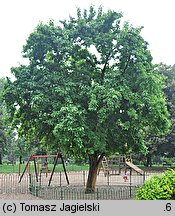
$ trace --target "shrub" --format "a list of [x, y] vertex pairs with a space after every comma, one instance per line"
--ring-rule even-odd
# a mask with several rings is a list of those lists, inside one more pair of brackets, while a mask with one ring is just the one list
[[143, 186], [137, 190], [136, 197], [137, 200], [171, 200], [175, 199], [175, 171], [174, 169], [170, 169], [160, 176], [156, 176], [146, 181], [145, 182]]
[[175, 162], [175, 157], [170, 158], [166, 157], [162, 157], [161, 160], [163, 163], [168, 164], [172, 164], [172, 166]]
[[4, 159], [3, 162], [3, 164], [8, 164], [9, 160], [8, 159]]

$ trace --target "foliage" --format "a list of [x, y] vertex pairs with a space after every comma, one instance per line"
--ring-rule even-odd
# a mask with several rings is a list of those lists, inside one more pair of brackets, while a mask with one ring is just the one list
[[170, 158], [168, 157], [161, 157], [161, 161], [166, 164], [175, 165], [175, 157]]
[[[113, 149], [122, 148], [121, 144], [129, 141], [129, 145], [137, 151], [143, 146], [143, 139], [148, 130], [157, 133], [164, 132], [168, 127], [167, 112], [161, 86], [162, 80], [154, 71], [153, 65], [151, 63], [152, 58], [147, 48], [147, 44], [140, 35], [141, 29], [132, 27], [127, 22], [121, 30], [119, 25], [122, 14], [110, 11], [103, 13], [101, 7], [97, 15], [93, 7], [91, 6], [89, 16], [85, 10], [83, 17], [79, 8], [77, 19], [71, 17], [69, 21], [63, 21], [63, 27], [55, 26], [52, 21], [47, 24], [39, 24], [34, 32], [30, 35], [24, 48], [24, 56], [29, 58], [31, 64], [17, 67], [11, 70], [17, 79], [13, 82], [9, 81], [8, 85], [6, 88], [5, 98], [11, 114], [13, 125], [17, 127], [19, 134], [30, 134], [55, 145], [61, 144], [61, 148], [71, 149], [74, 152], [90, 154], [97, 152], [101, 153]], [[89, 50], [92, 45], [96, 50], [96, 54], [92, 54]], [[100, 55], [99, 60], [96, 55]]]
[[175, 115], [175, 99], [174, 101], [175, 93], [175, 65], [171, 66], [166, 65], [161, 63], [157, 66], [158, 74], [160, 74], [163, 78], [164, 76], [165, 83], [164, 90], [163, 88], [166, 98], [166, 102], [168, 110], [169, 114], [170, 112], [171, 127], [168, 134], [157, 136], [156, 135], [152, 133], [146, 140], [147, 140], [146, 144], [148, 149], [147, 162], [151, 163], [151, 159], [154, 154], [166, 157], [174, 157], [175, 155], [175, 141], [174, 143], [175, 137], [175, 123], [174, 119]]
[[0, 147], [2, 147], [1, 145], [6, 142], [5, 131], [4, 120], [3, 118], [5, 110], [3, 101], [2, 97], [4, 85], [5, 83], [5, 79], [1, 78], [0, 81]]
[[22, 138], [18, 138], [15, 130], [9, 127], [10, 123], [8, 120], [9, 118], [9, 116], [7, 112], [6, 105], [3, 100], [3, 89], [7, 82], [5, 78], [1, 78], [0, 81], [0, 157], [2, 161], [3, 157], [7, 157], [10, 161], [12, 161], [16, 160], [16, 158], [21, 156], [22, 157], [30, 154], [28, 153], [31, 152], [33, 146], [30, 142], [30, 145], [27, 141], [27, 139]]
[[52, 20], [47, 24], [40, 23], [28, 38], [23, 50], [23, 56], [29, 59], [29, 64], [12, 68], [12, 72], [17, 79], [13, 82], [9, 80], [5, 90], [4, 97], [9, 111], [12, 124], [17, 129], [20, 136], [26, 136], [31, 139], [36, 138], [45, 146], [55, 150], [60, 150], [61, 152], [91, 158], [91, 165], [99, 166], [97, 160], [106, 154], [118, 152], [123, 154], [126, 150], [124, 143], [128, 143], [128, 149], [138, 152], [146, 150], [144, 140], [145, 136], [151, 131], [156, 134], [166, 133], [170, 124], [164, 96], [162, 89], [163, 83], [162, 77], [158, 75], [152, 63], [152, 57], [147, 47], [148, 43], [141, 37], [140, 33], [142, 28], [135, 28], [128, 23], [121, 24], [122, 14], [111, 10], [104, 12], [101, 6], [97, 12], [92, 5], [88, 11], [79, 9], [77, 11], [77, 17], [72, 17], [68, 20], [62, 21], [56, 26]]
[[174, 101], [175, 95], [175, 65], [171, 66], [163, 65], [165, 64], [160, 64], [159, 67], [159, 73], [165, 77], [165, 86], [164, 90], [166, 97], [167, 104], [168, 110], [170, 114], [171, 123], [171, 127], [170, 132], [166, 135], [161, 137], [161, 142], [158, 143], [157, 150], [157, 154], [159, 154], [166, 157], [175, 157], [175, 141], [174, 143], [175, 137], [175, 99]]
[[138, 190], [136, 194], [136, 199], [139, 200], [171, 200], [175, 199], [175, 170], [171, 169], [170, 169], [160, 176], [157, 176], [153, 177], [145, 182], [143, 187], [139, 189]]
[[169, 114], [170, 112], [171, 127], [168, 133], [164, 135], [158, 136], [155, 134], [151, 132], [148, 135], [145, 140], [146, 140], [146, 144], [148, 152], [146, 158], [142, 155], [141, 157], [146, 159], [146, 163], [144, 163], [148, 166], [151, 166], [152, 160], [153, 155], [158, 155], [166, 157], [174, 157], [175, 155], [175, 141], [174, 143], [175, 137], [175, 120], [174, 122], [175, 116], [175, 99], [174, 101], [175, 95], [175, 65], [171, 66], [166, 65], [161, 63], [161, 64], [157, 65], [157, 69], [158, 73], [164, 80], [164, 86], [163, 90], [166, 98], [166, 102], [168, 110]]
[[5, 80], [6, 79], [2, 78], [0, 80], [0, 164], [2, 164], [2, 157], [4, 149], [4, 147], [7, 141], [6, 130], [5, 124], [4, 122], [5, 108], [3, 98], [2, 98], [4, 86], [5, 84]]

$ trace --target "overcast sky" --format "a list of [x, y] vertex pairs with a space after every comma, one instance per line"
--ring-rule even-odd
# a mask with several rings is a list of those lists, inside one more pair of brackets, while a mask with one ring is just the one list
[[171, 65], [175, 64], [175, 59], [174, 55], [175, 49], [175, 28], [174, 24], [175, 20], [175, 0], [96, 0], [21, 0], [0, 0], [0, 73], [0, 77], [6, 76], [10, 76], [10, 68], [23, 62], [22, 57], [22, 47], [30, 33], [31, 33], [40, 21], [46, 22], [50, 19], [54, 19], [56, 21], [65, 19], [70, 15], [74, 15], [76, 12], [76, 7], [87, 8], [92, 4], [96, 6], [102, 5], [106, 9], [110, 9], [123, 12], [124, 20], [128, 21], [135, 26], [143, 26], [142, 35], [149, 44], [149, 48], [151, 51], [153, 57], [154, 63], [158, 63], [162, 62]]

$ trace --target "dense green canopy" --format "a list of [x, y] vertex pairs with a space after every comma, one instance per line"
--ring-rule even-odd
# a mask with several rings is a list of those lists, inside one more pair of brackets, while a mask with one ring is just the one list
[[79, 155], [92, 155], [96, 156], [111, 153], [125, 151], [124, 143], [128, 143], [128, 149], [132, 149], [138, 151], [145, 149], [144, 140], [145, 136], [151, 131], [156, 134], [166, 133], [169, 126], [168, 114], [166, 106], [165, 99], [162, 89], [163, 85], [163, 80], [161, 76], [157, 74], [152, 63], [152, 58], [150, 52], [147, 48], [148, 44], [142, 37], [140, 33], [142, 28], [138, 27], [136, 28], [127, 23], [121, 24], [122, 14], [111, 10], [104, 12], [101, 7], [97, 11], [91, 6], [89, 11], [77, 9], [77, 17], [72, 17], [68, 20], [62, 21], [57, 25], [52, 21], [47, 24], [40, 23], [30, 35], [23, 49], [24, 57], [29, 58], [29, 64], [13, 68], [12, 71], [16, 78], [14, 82], [9, 81], [6, 87], [5, 98], [9, 110], [11, 114], [11, 120], [14, 126], [18, 128], [19, 134], [39, 138], [41, 143], [49, 145], [52, 148]]
[[9, 81], [5, 95], [7, 103], [12, 115], [13, 124], [17, 127], [20, 134], [30, 134], [31, 137], [38, 136], [45, 143], [78, 153], [92, 154], [96, 152], [100, 153], [108, 151], [119, 151], [123, 148], [123, 144], [127, 142], [129, 147], [139, 150], [143, 147], [143, 141], [146, 133], [151, 130], [155, 133], [161, 133], [166, 131], [169, 125], [167, 109], [166, 109], [164, 96], [162, 92], [162, 79], [155, 71], [151, 62], [152, 58], [145, 41], [140, 34], [141, 28], [135, 28], [126, 23], [121, 27], [120, 22], [122, 15], [116, 12], [110, 11], [103, 13], [101, 7], [97, 13], [92, 6], [89, 13], [85, 10], [82, 14], [79, 8], [77, 18], [70, 17], [70, 20], [61, 22], [63, 24], [57, 26], [51, 21], [47, 24], [40, 23], [34, 31], [29, 37], [23, 51], [26, 58], [29, 58], [29, 65], [22, 65], [11, 70], [17, 79], [13, 82]]

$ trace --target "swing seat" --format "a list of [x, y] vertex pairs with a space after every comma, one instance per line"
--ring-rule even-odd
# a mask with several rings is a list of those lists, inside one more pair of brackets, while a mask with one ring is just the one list
[[42, 166], [40, 170], [42, 173], [44, 169], [46, 172], [50, 172], [50, 169], [49, 171], [48, 166]]

